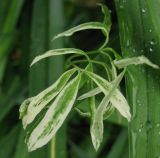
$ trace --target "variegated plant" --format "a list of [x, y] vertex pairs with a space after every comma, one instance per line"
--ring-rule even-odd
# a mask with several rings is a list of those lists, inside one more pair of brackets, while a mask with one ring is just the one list
[[[72, 48], [67, 48], [57, 49], [51, 50], [37, 57], [33, 60], [32, 65], [45, 58], [53, 56], [70, 54], [70, 56], [66, 63], [67, 67], [72, 69], [67, 70], [55, 83], [37, 95], [31, 98], [25, 100], [22, 104], [20, 108], [20, 117], [22, 120], [24, 129], [27, 131], [26, 143], [27, 143], [29, 151], [32, 151], [36, 149], [41, 147], [49, 142], [59, 129], [65, 120], [68, 115], [72, 110], [76, 100], [88, 99], [89, 103], [90, 111], [83, 112], [76, 107], [74, 109], [83, 116], [90, 117], [91, 123], [90, 130], [92, 142], [95, 149], [98, 150], [99, 146], [100, 146], [103, 139], [103, 120], [107, 118], [115, 109], [124, 117], [129, 121], [131, 120], [131, 115], [129, 106], [123, 94], [119, 89], [120, 83], [124, 75], [127, 71], [127, 66], [134, 64], [146, 64], [154, 68], [159, 68], [158, 66], [150, 62], [147, 58], [143, 56], [123, 59], [122, 57], [111, 48], [107, 47], [111, 25], [111, 23], [109, 11], [106, 6], [100, 4], [102, 11], [104, 15], [104, 22], [91, 22], [82, 24], [62, 33], [53, 38], [54, 40], [58, 38], [66, 36], [70, 36], [76, 32], [88, 29], [96, 29], [101, 30], [105, 37], [105, 41], [99, 49], [93, 51], [87, 52], [78, 49]], [[89, 84], [90, 90], [77, 98], [78, 91], [84, 86]], [[105, 76], [100, 76], [93, 68], [97, 65], [101, 66], [105, 71]], [[99, 103], [95, 101], [96, 97], [99, 93], [103, 93], [103, 97]], [[96, 56], [101, 56], [106, 58], [108, 62], [104, 62], [96, 58]], [[117, 74], [117, 69], [122, 69], [121, 73]], [[95, 54], [93, 59], [92, 54]], [[78, 60], [75, 59], [78, 57]]]

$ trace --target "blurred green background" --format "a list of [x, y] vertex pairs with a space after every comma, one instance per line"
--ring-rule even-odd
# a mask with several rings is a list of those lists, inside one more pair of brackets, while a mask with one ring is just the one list
[[65, 47], [74, 47], [86, 50], [90, 50], [96, 48], [104, 39], [99, 31], [89, 31], [79, 32], [70, 38], [59, 39], [53, 42], [50, 41], [54, 35], [79, 24], [90, 21], [101, 21], [103, 17], [99, 7], [95, 3], [100, 2], [105, 3], [111, 11], [112, 21], [112, 29], [110, 35], [109, 45], [120, 52], [118, 31], [118, 27], [114, 4], [112, 0], [40, 0], [1, 0], [0, 3], [0, 158], [128, 158], [128, 147], [127, 124], [119, 116], [115, 114], [105, 121], [104, 141], [99, 151], [95, 152], [91, 142], [89, 130], [89, 120], [80, 116], [73, 110], [56, 136], [48, 145], [31, 153], [27, 153], [27, 148], [24, 142], [25, 138], [25, 133], [19, 119], [19, 106], [25, 98], [35, 95], [52, 83], [57, 79], [64, 70], [64, 67], [67, 57], [58, 57], [45, 60], [31, 68], [29, 66], [34, 57], [39, 54], [43, 53], [49, 49]]

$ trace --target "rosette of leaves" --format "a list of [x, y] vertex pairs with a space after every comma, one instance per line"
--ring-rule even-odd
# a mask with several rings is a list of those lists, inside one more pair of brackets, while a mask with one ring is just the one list
[[[97, 29], [101, 31], [105, 37], [105, 41], [99, 49], [87, 52], [78, 49], [72, 48], [68, 48], [54, 49], [47, 52], [37, 57], [33, 60], [32, 65], [45, 58], [53, 56], [62, 55], [71, 55], [68, 59], [66, 63], [68, 70], [62, 74], [58, 80], [49, 87], [37, 95], [33, 97], [26, 99], [22, 104], [20, 108], [20, 117], [22, 121], [24, 129], [27, 131], [26, 142], [28, 146], [28, 150], [32, 151], [43, 146], [49, 142], [56, 133], [61, 126], [72, 109], [75, 109], [80, 115], [84, 116], [89, 117], [91, 122], [90, 129], [91, 137], [95, 150], [98, 150], [103, 140], [103, 120], [110, 116], [110, 115], [115, 109], [124, 117], [129, 121], [131, 120], [131, 115], [129, 106], [124, 96], [120, 90], [119, 87], [121, 81], [124, 76], [125, 72], [128, 72], [127, 67], [132, 64], [146, 64], [155, 68], [159, 68], [158, 66], [150, 62], [147, 58], [143, 56], [123, 59], [120, 55], [111, 48], [107, 47], [107, 45], [109, 38], [109, 34], [111, 27], [111, 22], [109, 10], [106, 6], [100, 4], [104, 17], [103, 22], [91, 22], [85, 23], [70, 29], [64, 32], [59, 34], [53, 38], [54, 40], [58, 38], [66, 36], [70, 36], [76, 32], [89, 29]], [[78, 107], [73, 108], [76, 100], [82, 100], [87, 98], [88, 100], [89, 111], [81, 111]], [[78, 92], [82, 87], [86, 87], [86, 85], [89, 85], [90, 90], [77, 98]], [[103, 68], [105, 72], [103, 76], [95, 72], [94, 68], [98, 65]], [[96, 102], [96, 96], [101, 93], [103, 94], [99, 103]], [[99, 55], [106, 59], [106, 62], [99, 60]], [[118, 71], [117, 69], [122, 69]]]

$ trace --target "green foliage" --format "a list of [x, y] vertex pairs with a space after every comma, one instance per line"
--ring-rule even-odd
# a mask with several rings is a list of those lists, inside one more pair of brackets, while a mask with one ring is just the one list
[[[126, 0], [115, 0], [116, 11], [114, 5], [114, 1], [105, 1], [109, 9], [105, 5], [99, 4], [99, 8], [95, 3], [102, 0], [50, 0], [46, 1], [42, 0], [27, 1], [19, 0], [1, 0], [0, 3], [0, 74], [0, 144], [2, 148], [0, 150], [0, 157], [5, 158], [104, 158], [128, 158], [129, 153], [131, 158], [159, 157], [160, 152], [159, 148], [160, 144], [159, 129], [160, 119], [159, 97], [160, 93], [159, 86], [160, 77], [158, 67], [160, 61], [159, 54], [160, 49], [159, 44], [160, 38], [159, 21], [159, 7], [160, 2], [156, 0], [136, 0], [132, 1]], [[72, 88], [66, 89], [69, 84], [77, 79], [77, 81]], [[18, 110], [21, 103], [20, 114], [23, 126], [18, 118]], [[29, 65], [31, 61], [33, 66], [29, 70]], [[129, 124], [129, 136], [126, 128]], [[67, 37], [73, 35], [71, 38], [59, 38], [62, 37]], [[71, 28], [65, 32], [64, 28]], [[31, 152], [26, 151], [28, 147]], [[50, 39], [54, 39], [53, 43]], [[124, 74], [126, 74], [122, 81]], [[123, 92], [127, 89], [126, 93]]]
[[59, 94], [55, 100], [54, 101], [49, 107], [45, 115], [41, 121], [37, 126], [31, 133], [29, 137], [26, 141], [28, 145], [29, 151], [35, 150], [36, 149], [46, 144], [55, 134], [62, 124], [66, 118], [72, 107], [75, 101], [77, 95], [79, 84], [81, 77], [81, 75], [78, 75], [77, 77], [69, 82]]
[[71, 69], [63, 74], [54, 84], [49, 87], [44, 91], [43, 91], [36, 96], [28, 99], [23, 102], [22, 105], [20, 109], [20, 118], [23, 119], [23, 127], [26, 128], [28, 124], [29, 124], [34, 120], [37, 115], [45, 106], [51, 102], [64, 87], [71, 76], [75, 71], [75, 69]]
[[[30, 129], [26, 129], [29, 133], [26, 140], [28, 147], [29, 151], [32, 151], [43, 146], [51, 140], [63, 123], [70, 112], [76, 100], [77, 94], [79, 90], [89, 83], [91, 90], [85, 94], [79, 97], [78, 100], [89, 98], [89, 103], [90, 111], [84, 112], [77, 108], [75, 109], [83, 116], [90, 117], [91, 123], [90, 131], [93, 145], [96, 150], [98, 150], [102, 142], [103, 138], [103, 120], [107, 118], [113, 111], [115, 109], [119, 111], [119, 113], [129, 121], [131, 120], [130, 108], [125, 98], [118, 88], [126, 70], [126, 67], [132, 64], [147, 64], [155, 68], [158, 68], [158, 66], [152, 63], [145, 57], [137, 57], [124, 59], [117, 53], [113, 49], [106, 47], [108, 40], [109, 33], [111, 25], [109, 12], [106, 6], [100, 5], [104, 14], [104, 22], [91, 22], [82, 24], [57, 35], [54, 39], [65, 36], [70, 36], [76, 32], [88, 29], [100, 29], [105, 36], [105, 42], [101, 45], [99, 49], [92, 51], [88, 52], [73, 48], [64, 48], [51, 50], [37, 57], [33, 60], [32, 65], [45, 58], [53, 56], [62, 55], [77, 54], [72, 56], [68, 62], [68, 67], [72, 67], [75, 69], [72, 69], [63, 74], [52, 86], [38, 94], [37, 96], [27, 99], [21, 106], [20, 110], [20, 114], [23, 120], [24, 127], [30, 123], [35, 125]], [[105, 74], [103, 77], [94, 71], [94, 65], [99, 65], [104, 68]], [[91, 58], [93, 53], [96, 57], [100, 55], [107, 58], [108, 62], [99, 61]], [[95, 101], [97, 94], [101, 93], [102, 91], [104, 96], [100, 102], [98, 106]], [[68, 80], [75, 71], [78, 71], [78, 75], [70, 81]], [[117, 76], [117, 71], [116, 67], [125, 69]], [[33, 120], [36, 116], [38, 122], [35, 124]], [[110, 54], [106, 51], [111, 51], [113, 55]], [[76, 60], [77, 56], [80, 59]], [[88, 66], [91, 69], [87, 69]], [[80, 80], [82, 77], [82, 83]], [[94, 86], [96, 84], [98, 88]]]
[[[126, 76], [126, 86], [128, 101], [131, 106], [132, 116], [132, 120], [129, 126], [129, 158], [152, 158], [160, 156], [160, 149], [159, 151], [160, 141], [159, 128], [157, 127], [160, 123], [160, 108], [159, 104], [160, 100], [160, 71], [149, 67], [144, 65], [140, 66], [131, 66], [127, 68], [129, 72]], [[160, 20], [159, 16], [160, 14], [160, 1], [156, 0], [137, 0], [131, 1], [115, 0], [116, 7], [119, 24], [119, 29], [121, 41], [121, 47], [124, 57], [127, 58], [145, 55], [149, 59], [155, 63], [159, 65], [160, 61], [160, 26], [159, 28]]]

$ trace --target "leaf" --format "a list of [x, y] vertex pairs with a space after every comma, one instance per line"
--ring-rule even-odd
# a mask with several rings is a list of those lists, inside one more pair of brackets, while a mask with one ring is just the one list
[[22, 118], [23, 126], [24, 128], [33, 121], [38, 114], [50, 101], [54, 99], [54, 98], [64, 87], [70, 78], [76, 70], [77, 69], [72, 69], [70, 70], [69, 70], [63, 74], [61, 76], [55, 83], [40, 93], [36, 96], [28, 99], [23, 102], [21, 106], [19, 112], [20, 110], [20, 118]]
[[113, 112], [114, 112], [115, 108], [111, 103], [109, 103], [104, 112], [103, 116], [103, 120], [105, 120], [110, 117]]
[[[129, 106], [125, 98], [121, 92], [117, 89], [116, 89], [114, 93], [113, 92], [113, 96], [110, 99], [110, 101], [114, 107], [118, 110], [123, 117], [127, 118], [128, 121], [130, 121], [131, 117], [130, 110]], [[110, 89], [112, 88], [113, 84], [114, 83], [109, 82], [103, 78], [93, 73], [88, 71], [84, 71], [99, 87], [104, 94], [107, 95], [108, 95]], [[122, 73], [120, 77], [123, 77], [123, 73]]]
[[99, 29], [105, 32], [105, 36], [106, 35], [106, 31], [107, 31], [104, 24], [99, 22], [90, 22], [82, 24], [81, 24], [68, 30], [61, 33], [55, 36], [53, 39], [54, 40], [58, 38], [66, 36], [70, 36], [79, 31], [91, 29]]
[[92, 121], [90, 130], [92, 142], [94, 147], [96, 151], [99, 149], [101, 142], [102, 144], [103, 136], [103, 112], [100, 112], [98, 115], [97, 111], [96, 111], [93, 121]]
[[100, 88], [98, 87], [96, 88], [95, 88], [84, 94], [80, 96], [79, 96], [77, 100], [82, 100], [96, 95], [102, 92]]
[[159, 66], [155, 64], [152, 63], [149, 59], [144, 56], [141, 56], [137, 57], [127, 58], [119, 60], [114, 60], [114, 64], [120, 69], [126, 67], [130, 65], [134, 65], [145, 64], [150, 66], [156, 69], [159, 69]]
[[78, 108], [75, 107], [74, 109], [78, 112], [77, 113], [83, 117], [90, 117], [90, 115], [91, 117], [90, 112], [84, 112]]
[[103, 23], [107, 26], [107, 30], [109, 31], [111, 26], [111, 19], [109, 9], [108, 10], [107, 6], [103, 5], [105, 4], [98, 3], [99, 6], [101, 6], [102, 13], [104, 14], [104, 19]]
[[[106, 109], [109, 104], [110, 99], [113, 95], [120, 82], [121, 81], [125, 71], [123, 71], [114, 81], [112, 85], [106, 93], [105, 91], [105, 96], [98, 107], [95, 112], [94, 119], [91, 125], [91, 136], [93, 145], [96, 151], [97, 151], [100, 146], [101, 142], [102, 144], [103, 136], [103, 115]], [[98, 85], [100, 85], [100, 88], [103, 84], [103, 82], [97, 77], [99, 76], [94, 76], [97, 74], [92, 73], [94, 77], [93, 80]]]
[[86, 56], [86, 58], [88, 58], [87, 54], [83, 51], [79, 49], [71, 48], [62, 48], [60, 49], [55, 49], [48, 51], [45, 53], [36, 57], [34, 57], [36, 58], [32, 61], [31, 66], [38, 62], [39, 61], [43, 59], [48, 57], [62, 55], [73, 54], [77, 54]]
[[43, 145], [47, 144], [56, 133], [63, 123], [67, 116], [71, 110], [76, 98], [80, 81], [81, 77], [80, 73], [75, 79], [71, 80], [59, 94], [55, 100], [51, 105], [46, 113], [44, 117], [34, 130], [32, 132], [28, 140], [27, 141], [29, 151], [32, 151], [43, 146]]

